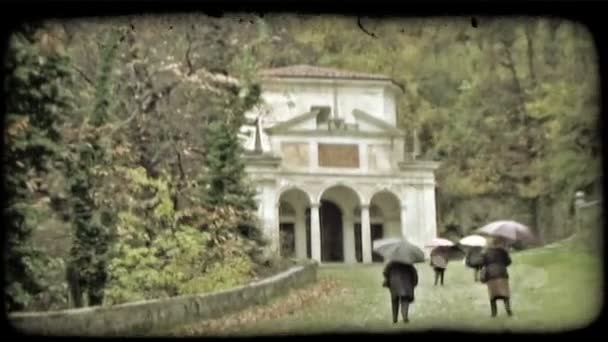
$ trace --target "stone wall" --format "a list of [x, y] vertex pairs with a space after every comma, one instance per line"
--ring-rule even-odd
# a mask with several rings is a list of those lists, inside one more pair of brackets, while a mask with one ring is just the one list
[[248, 285], [214, 293], [198, 295], [188, 295], [163, 299], [141, 301], [112, 306], [103, 306], [50, 312], [16, 313], [9, 315], [9, 322], [21, 333], [26, 334], [62, 336], [136, 336], [202, 320], [217, 318], [223, 315], [243, 309], [249, 306], [268, 302], [273, 297], [284, 294], [291, 289], [316, 281], [317, 263], [308, 263], [292, 268], [280, 274]]

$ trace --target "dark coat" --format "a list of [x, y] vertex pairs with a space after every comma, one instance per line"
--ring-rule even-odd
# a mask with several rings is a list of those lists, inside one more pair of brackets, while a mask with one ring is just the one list
[[418, 283], [418, 277], [417, 272], [414, 266], [396, 262], [390, 262], [385, 268], [383, 273], [388, 282], [391, 298], [403, 297], [408, 298], [410, 302], [414, 302], [414, 290]]
[[487, 249], [483, 252], [483, 265], [485, 269], [485, 278], [489, 280], [501, 278], [509, 278], [507, 270], [507, 267], [511, 264], [511, 260], [509, 254], [505, 249], [492, 247]]
[[465, 261], [466, 266], [472, 268], [479, 268], [483, 266], [483, 257], [482, 248], [480, 247], [474, 247], [469, 250], [466, 256]]
[[448, 248], [440, 247], [436, 247], [431, 251], [430, 256], [430, 265], [435, 268], [438, 268], [443, 269], [447, 268], [447, 264], [449, 259], [449, 250]]

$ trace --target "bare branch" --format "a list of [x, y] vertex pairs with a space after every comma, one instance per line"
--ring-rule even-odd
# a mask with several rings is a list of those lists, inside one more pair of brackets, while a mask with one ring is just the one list
[[361, 17], [357, 17], [357, 24], [360, 29], [365, 33], [369, 35], [374, 38], [377, 38], [375, 34], [372, 32], [367, 31], [363, 26], [361, 22]]
[[534, 65], [534, 50], [532, 32], [531, 32], [533, 28], [531, 27], [532, 23], [527, 23], [524, 27], [525, 37], [526, 35], [527, 47], [528, 67], [533, 87], [537, 84], [536, 75]]
[[[181, 155], [182, 154], [178, 151], [176, 151], [178, 164], [179, 174], [180, 172], [180, 178], [182, 181], [186, 179], [185, 171], [184, 170]], [[181, 190], [181, 185], [180, 188]]]
[[188, 32], [186, 35], [186, 39], [188, 42], [188, 48], [187, 48], [185, 56], [189, 71], [188, 69], [188, 71], [187, 76], [191, 76], [195, 72], [190, 56], [192, 48], [192, 41], [190, 38], [190, 36]]
[[90, 85], [94, 87], [94, 82], [80, 69], [77, 66], [73, 65], [73, 67], [84, 80]]
[[193, 148], [189, 148], [191, 149], [189, 150], [193, 152], [201, 155], [204, 156], [206, 155], [205, 151], [197, 148], [191, 147]]

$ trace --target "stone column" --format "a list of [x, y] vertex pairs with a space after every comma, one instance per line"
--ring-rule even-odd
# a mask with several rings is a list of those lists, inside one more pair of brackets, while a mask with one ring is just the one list
[[319, 203], [312, 203], [311, 206], [311, 255], [312, 259], [318, 262], [321, 262], [321, 237], [320, 226], [319, 207], [320, 207]]
[[360, 159], [360, 167], [363, 172], [367, 172], [370, 170], [369, 163], [369, 147], [368, 143], [359, 143]]
[[319, 169], [318, 158], [318, 146], [316, 142], [310, 142], [309, 145], [309, 150], [310, 156], [309, 163], [309, 169], [312, 171], [316, 171]]
[[416, 243], [421, 244], [426, 241], [422, 241], [427, 234], [426, 233], [428, 229], [427, 222], [427, 214], [426, 210], [427, 204], [425, 201], [424, 190], [424, 185], [420, 184], [416, 186], [416, 197], [418, 204], [418, 212], [419, 226], [418, 231], [416, 235]]
[[346, 263], [356, 263], [355, 245], [354, 226], [353, 219], [352, 215], [344, 215], [343, 223], [344, 241], [344, 255]]
[[269, 240], [270, 244], [266, 247], [267, 251], [271, 253], [278, 252], [279, 223], [278, 210], [278, 199], [275, 192], [274, 186], [275, 185], [268, 181], [263, 180], [259, 182], [262, 183], [262, 216], [261, 218], [265, 237]]
[[295, 225], [294, 230], [295, 228], [295, 247], [296, 257], [299, 259], [306, 259], [307, 254], [306, 251], [306, 237], [305, 214], [305, 207], [301, 210], [296, 210]]
[[372, 263], [372, 253], [371, 246], [372, 248], [371, 239], [371, 229], [370, 224], [369, 205], [365, 204], [366, 205], [361, 205], [361, 213], [362, 247], [362, 255], [363, 263]]
[[436, 210], [435, 187], [435, 183], [427, 183], [423, 185], [423, 195], [425, 206], [424, 217], [425, 227], [424, 234], [423, 238], [425, 242], [437, 237], [437, 223]]
[[402, 211], [403, 213], [403, 208], [407, 208], [407, 212], [405, 216], [400, 218], [403, 220], [402, 226], [403, 232], [408, 240], [412, 242], [416, 243], [418, 238], [418, 231], [422, 230], [422, 225], [419, 219], [420, 214], [420, 204], [417, 197], [417, 189], [413, 186], [407, 186], [405, 189], [404, 198], [402, 202]]
[[280, 254], [280, 224], [279, 201], [277, 201], [275, 207], [274, 211], [273, 226], [276, 228], [272, 230], [271, 237], [271, 248], [274, 253], [279, 254]]
[[404, 205], [401, 206], [400, 215], [400, 222], [401, 232], [401, 236], [407, 239], [408, 237], [408, 233], [407, 229], [408, 229], [406, 222], [407, 214], [406, 206]]
[[582, 229], [580, 228], [582, 227], [581, 220], [581, 210], [584, 206], [585, 202], [585, 193], [582, 191], [577, 191], [575, 194], [574, 208], [575, 210], [575, 230], [580, 233]]

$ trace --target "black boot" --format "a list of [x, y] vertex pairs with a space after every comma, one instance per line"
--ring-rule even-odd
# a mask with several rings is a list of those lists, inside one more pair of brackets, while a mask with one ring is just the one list
[[444, 276], [445, 270], [442, 270], [440, 274], [441, 280], [441, 286], [445, 285], [444, 284]]
[[409, 321], [408, 314], [409, 306], [409, 302], [407, 299], [403, 298], [401, 300], [401, 306], [403, 322], [406, 323], [410, 322]]
[[491, 317], [496, 317], [497, 313], [497, 308], [496, 299], [491, 299], [490, 303], [491, 307]]
[[397, 298], [392, 298], [392, 308], [393, 322], [394, 324], [398, 322], [399, 301], [399, 300], [398, 296]]
[[510, 303], [510, 299], [509, 298], [505, 298], [504, 301], [505, 309], [508, 315], [508, 316], [512, 316], [512, 312]]

